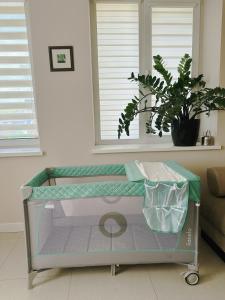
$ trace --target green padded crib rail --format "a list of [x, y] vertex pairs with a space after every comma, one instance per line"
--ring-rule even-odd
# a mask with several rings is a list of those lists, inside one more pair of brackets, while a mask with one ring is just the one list
[[47, 169], [46, 169], [42, 171], [33, 177], [26, 185], [27, 186], [34, 187], [38, 187], [40, 186], [49, 179], [49, 175], [48, 174]]
[[124, 165], [120, 164], [114, 164], [116, 165], [111, 164], [113, 165], [101, 165], [89, 166], [69, 167], [58, 167], [50, 169], [48, 169], [48, 171], [50, 178], [71, 177], [79, 177], [92, 176], [113, 175], [126, 175], [125, 169]]
[[53, 199], [56, 200], [69, 199], [91, 197], [112, 196], [144, 196], [145, 189], [143, 183], [139, 183], [124, 181], [110, 181], [106, 182], [100, 182], [79, 184], [65, 185], [51, 186], [37, 187], [33, 187], [33, 191], [30, 200], [49, 200]]
[[[145, 192], [144, 181], [144, 177], [142, 178], [141, 174], [137, 169], [137, 165], [133, 162], [125, 165], [121, 164], [98, 165], [90, 166], [64, 167], [59, 167], [46, 169], [38, 174], [30, 181], [25, 185], [32, 187], [32, 193], [29, 199], [32, 200], [49, 200], [54, 199], [58, 200], [67, 199], [87, 197], [114, 196], [144, 196]], [[73, 177], [105, 176], [109, 176], [119, 175], [120, 176], [128, 176], [128, 181], [104, 181], [98, 182], [66, 185], [46, 186], [42, 186], [43, 183], [52, 178]], [[200, 178], [173, 161], [166, 161], [165, 163], [172, 169], [186, 178], [189, 183], [189, 190], [190, 200], [196, 202], [200, 202]]]
[[52, 178], [79, 177], [100, 176], [106, 176], [110, 175], [113, 176], [117, 175], [120, 176], [124, 176], [126, 175], [125, 166], [121, 164], [111, 164], [109, 165], [102, 165], [88, 166], [66, 167], [58, 167], [46, 169], [42, 171], [32, 178], [26, 185], [32, 187], [37, 187], [41, 186], [44, 182]]

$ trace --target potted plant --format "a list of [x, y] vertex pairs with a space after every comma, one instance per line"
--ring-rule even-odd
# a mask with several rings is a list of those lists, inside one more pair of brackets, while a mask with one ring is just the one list
[[[154, 69], [159, 72], [160, 77], [152, 76], [151, 74], [145, 75], [138, 75], [136, 78], [133, 72], [129, 80], [139, 83], [140, 98], [135, 96], [127, 105], [119, 119], [118, 132], [118, 139], [124, 131], [129, 137], [129, 128], [131, 123], [138, 114], [148, 113], [148, 121], [146, 124], [146, 133], [157, 133], [161, 137], [164, 132], [169, 132], [171, 127], [172, 140], [175, 146], [191, 146], [196, 145], [199, 132], [199, 126], [200, 124], [199, 115], [203, 113], [208, 115], [212, 111], [225, 109], [225, 89], [220, 87], [212, 88], [207, 88], [202, 74], [195, 78], [191, 78], [191, 70], [192, 58], [186, 53], [181, 59], [178, 68], [178, 79], [174, 81], [172, 75], [166, 68], [163, 60], [160, 55], [154, 56]], [[154, 105], [148, 105], [148, 97], [152, 95], [156, 98]]]

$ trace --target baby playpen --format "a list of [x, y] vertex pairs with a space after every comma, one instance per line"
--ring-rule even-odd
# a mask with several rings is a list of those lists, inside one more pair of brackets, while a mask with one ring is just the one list
[[22, 187], [26, 232], [26, 239], [29, 277], [29, 287], [31, 288], [34, 277], [37, 273], [51, 268], [76, 267], [110, 265], [112, 274], [116, 273], [120, 265], [127, 264], [176, 263], [187, 265], [188, 269], [184, 273], [184, 277], [187, 283], [193, 285], [199, 282], [198, 265], [198, 225], [200, 194], [200, 178], [173, 161], [161, 162], [141, 162], [135, 161], [125, 164], [65, 167], [48, 168], [42, 171]]

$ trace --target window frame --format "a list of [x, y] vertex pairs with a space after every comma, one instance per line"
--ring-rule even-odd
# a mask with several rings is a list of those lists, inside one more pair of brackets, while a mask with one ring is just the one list
[[178, 0], [90, 0], [90, 15], [91, 37], [92, 72], [93, 98], [93, 117], [94, 123], [95, 145], [115, 145], [144, 144], [148, 143], [157, 144], [167, 144], [173, 141], [172, 140], [171, 135], [165, 135], [160, 138], [156, 135], [146, 134], [145, 129], [146, 118], [142, 115], [139, 118], [139, 139], [101, 140], [100, 113], [99, 84], [98, 63], [97, 32], [96, 3], [106, 2], [123, 3], [137, 3], [139, 7], [139, 71], [142, 75], [147, 72], [152, 72], [152, 34], [151, 9], [155, 7], [188, 7], [193, 8], [193, 21], [192, 44], [192, 57], [193, 61], [192, 70], [192, 76], [197, 76], [199, 68], [200, 31], [201, 0], [185, 0], [181, 2]]
[[32, 48], [32, 39], [30, 21], [30, 15], [28, 11], [29, 9], [29, 0], [0, 0], [0, 2], [8, 3], [12, 2], [13, 3], [19, 2], [17, 3], [23, 3], [24, 7], [25, 19], [25, 23], [27, 35], [28, 49], [29, 55], [30, 65], [32, 80], [31, 79], [33, 91], [32, 93], [33, 95], [33, 104], [36, 123], [37, 137], [33, 138], [28, 138], [20, 137], [16, 138], [0, 139], [0, 150], [3, 149], [19, 149], [30, 148], [33, 153], [33, 149], [40, 149], [40, 140], [39, 127], [37, 113], [36, 97], [35, 78], [34, 74]]

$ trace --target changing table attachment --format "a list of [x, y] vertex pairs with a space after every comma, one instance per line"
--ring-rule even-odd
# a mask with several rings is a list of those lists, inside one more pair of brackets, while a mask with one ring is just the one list
[[169, 263], [180, 263], [188, 266], [188, 271], [184, 273], [186, 282], [193, 285], [198, 283], [198, 215], [200, 196], [200, 181], [198, 177], [174, 162], [155, 163], [134, 161], [123, 165], [106, 165], [50, 168], [43, 170], [22, 187], [26, 232], [27, 253], [28, 259], [29, 287], [31, 288], [36, 273], [51, 268], [111, 265], [111, 271], [114, 276], [119, 265], [128, 264]]

